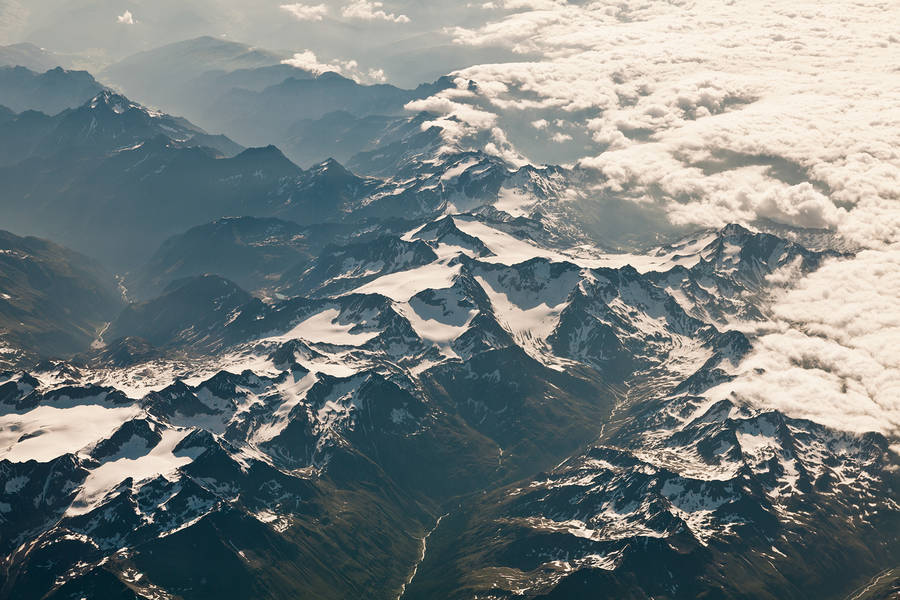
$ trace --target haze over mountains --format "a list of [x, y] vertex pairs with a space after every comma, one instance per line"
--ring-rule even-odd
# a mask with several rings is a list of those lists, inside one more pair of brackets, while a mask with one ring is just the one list
[[21, 66], [34, 71], [41, 73], [54, 68], [64, 66], [64, 59], [34, 45], [27, 42], [0, 46], [0, 65], [7, 66]]
[[30, 110], [54, 115], [66, 109], [77, 106], [101, 92], [104, 88], [88, 72], [70, 72], [58, 67], [43, 73], [38, 73], [21, 66], [0, 68], [0, 91], [0, 102], [6, 108], [16, 112], [24, 112]]
[[[424, 99], [453, 85], [448, 78], [407, 91], [386, 84], [365, 85], [320, 66], [282, 64], [291, 55], [273, 53], [230, 41], [208, 37], [203, 37], [145, 52], [116, 63], [104, 71], [104, 76], [128, 94], [203, 123], [205, 127], [228, 132], [246, 145], [276, 144], [292, 159], [304, 166], [332, 157], [342, 161], [361, 151], [373, 148], [387, 128], [408, 118], [404, 106], [411, 101]], [[336, 150], [334, 154], [323, 154], [328, 150]]]
[[[481, 15], [455, 3], [429, 4], [414, 2], [393, 3], [389, 10], [372, 2], [357, 2], [355, 8], [349, 9], [342, 3], [328, 1], [317, 5], [309, 16], [282, 1], [264, 0], [252, 6], [238, 0], [198, 0], [189, 5], [173, 0], [90, 1], [84, 0], [40, 0], [36, 2], [5, 0], [0, 6], [0, 44], [13, 44], [25, 39], [40, 47], [49, 48], [70, 60], [65, 65], [98, 71], [128, 56], [168, 44], [205, 36], [241, 41], [258, 47], [293, 53], [314, 49], [324, 62], [346, 65], [355, 60], [361, 72], [382, 71], [378, 76], [410, 87], [468, 65], [516, 57], [507, 48], [462, 48], [454, 45], [452, 33], [445, 30], [449, 24], [468, 26], [478, 22]], [[496, 13], [508, 12], [498, 6]]]
[[[797, 128], [805, 114], [774, 94], [775, 68], [760, 54], [756, 70], [741, 70], [700, 34], [742, 20], [759, 36], [779, 24], [796, 38], [790, 65], [816, 113], [847, 99], [848, 89], [820, 89], [827, 75], [861, 84], [887, 50], [872, 48], [872, 64], [858, 52], [870, 8], [845, 6], [842, 37], [828, 18], [834, 7], [746, 9], [649, 3], [635, 7], [549, 1], [427, 5], [409, 2], [270, 3], [46, 2], [0, 2], [0, 68], [0, 481], [0, 599], [411, 598], [668, 598], [888, 600], [900, 586], [900, 442], [898, 438], [895, 192], [887, 183], [899, 164], [888, 148], [892, 105], [875, 114], [866, 86], [854, 87], [856, 107], [870, 122], [830, 139], [828, 157], [811, 142], [831, 125]], [[849, 74], [794, 21], [804, 17], [844, 48], [857, 73]], [[806, 79], [801, 41], [819, 49], [818, 82]], [[738, 26], [731, 34], [736, 50], [757, 51]], [[890, 100], [898, 89], [890, 73], [874, 89]], [[695, 35], [691, 48], [655, 43]], [[769, 116], [780, 115], [785, 138], [775, 135]]]

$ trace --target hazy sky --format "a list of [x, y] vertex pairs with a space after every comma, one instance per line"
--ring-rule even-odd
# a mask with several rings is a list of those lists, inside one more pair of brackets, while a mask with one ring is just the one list
[[218, 36], [278, 51], [299, 52], [311, 51], [324, 61], [357, 61], [364, 72], [383, 70], [392, 81], [404, 85], [414, 85], [426, 79], [433, 79], [449, 70], [488, 60], [508, 59], [512, 53], [504, 49], [495, 50], [454, 45], [449, 27], [479, 26], [490, 12], [502, 14], [508, 11], [474, 9], [463, 3], [433, 2], [348, 0], [302, 3], [272, 0], [0, 0], [0, 45], [28, 41], [59, 53], [71, 55], [76, 64], [96, 70], [131, 53], [202, 35]]

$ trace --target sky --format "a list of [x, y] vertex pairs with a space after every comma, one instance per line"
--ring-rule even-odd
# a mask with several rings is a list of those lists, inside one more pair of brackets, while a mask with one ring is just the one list
[[[843, 428], [900, 433], [900, 31], [900, 2], [864, 0], [620, 0], [616, 1], [508, 0], [427, 3], [408, 1], [337, 0], [320, 2], [197, 0], [193, 2], [101, 0], [0, 0], [0, 40], [60, 43], [60, 50], [108, 62], [125, 52], [208, 32], [289, 52], [298, 66], [339, 64], [359, 79], [411, 85], [452, 70], [458, 86], [408, 106], [409, 111], [432, 110], [449, 143], [476, 145], [516, 164], [553, 162], [577, 166], [594, 175], [590, 190], [577, 190], [583, 198], [616, 198], [681, 228], [717, 227], [733, 221], [751, 225], [762, 219], [789, 226], [827, 229], [858, 253], [831, 261], [810, 276], [796, 275], [777, 282], [770, 321], [758, 327], [754, 353], [740, 368], [739, 378], [714, 392]], [[72, 22], [83, 24], [85, 36], [72, 35]]]
[[454, 44], [450, 27], [476, 26], [484, 20], [484, 11], [459, 2], [340, 0], [301, 3], [279, 0], [0, 0], [0, 45], [28, 41], [66, 56], [73, 65], [95, 72], [135, 52], [204, 35], [218, 36], [279, 52], [298, 53], [312, 52], [324, 63], [356, 61], [361, 75], [383, 70], [392, 83], [407, 86], [433, 80], [451, 70], [485, 61], [508, 60], [514, 54], [506, 48], [486, 48]]

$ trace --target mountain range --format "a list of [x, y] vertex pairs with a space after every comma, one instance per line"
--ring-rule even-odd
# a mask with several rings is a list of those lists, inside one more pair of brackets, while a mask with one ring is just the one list
[[16, 67], [0, 67], [0, 105], [16, 112], [31, 110], [54, 115], [66, 109], [78, 107], [104, 90], [88, 72], [66, 71], [59, 67], [38, 74], [24, 67]]
[[[81, 72], [8, 70], [10, 107], [0, 112], [0, 208], [10, 233], [0, 231], [0, 599], [427, 598], [841, 599], [887, 600], [900, 582], [900, 458], [890, 435], [842, 431], [750, 402], [734, 390], [740, 367], [772, 324], [771, 305], [786, 283], [853, 255], [831, 232], [757, 223], [699, 230], [670, 226], [632, 201], [587, 194], [603, 177], [578, 166], [520, 166], [444, 139], [429, 113], [406, 114], [404, 104], [450, 85], [448, 78], [412, 90], [363, 85], [334, 73], [309, 73], [274, 62], [280, 55], [206, 37], [125, 60], [106, 74], [165, 91], [148, 104], [179, 103], [203, 89], [216, 133], [116, 92]], [[270, 143], [293, 143], [293, 154]], [[168, 69], [177, 85], [162, 85]]]
[[[341, 223], [439, 214], [450, 206], [465, 210], [505, 198], [534, 205], [561, 192], [566, 173], [559, 169], [511, 169], [500, 160], [481, 153], [469, 153], [440, 146], [434, 132], [420, 132], [415, 123], [384, 136], [385, 153], [362, 153], [351, 161], [363, 171], [378, 173], [380, 177], [355, 175], [331, 158], [304, 171], [273, 146], [245, 149], [222, 135], [211, 135], [186, 120], [146, 108], [106, 89], [76, 109], [68, 109], [52, 117], [30, 111], [0, 119], [0, 170], [8, 184], [0, 195], [0, 201], [11, 227], [64, 242], [75, 249], [100, 258], [115, 269], [128, 270], [139, 267], [165, 238], [222, 216], [278, 217], [306, 225], [326, 222]], [[398, 170], [390, 177], [384, 163], [393, 160]]]
[[[718, 392], [753, 341], [725, 324], [729, 318], [764, 319], [750, 309], [768, 287], [766, 276], [787, 268], [813, 269], [828, 255], [736, 226], [695, 236], [655, 253], [653, 264], [612, 266], [614, 256], [581, 256], [507, 232], [508, 223], [473, 214], [421, 221], [324, 251], [309, 260], [296, 285], [302, 295], [262, 300], [216, 274], [190, 275], [171, 282], [158, 297], [126, 307], [92, 348], [63, 362], [55, 360], [5, 374], [2, 416], [8, 435], [0, 469], [4, 474], [5, 596], [67, 597], [74, 590], [113, 597], [243, 593], [274, 598], [296, 593], [338, 598], [382, 589], [376, 597], [501, 597], [508, 594], [576, 598], [580, 589], [681, 598], [715, 592], [726, 598], [808, 597], [809, 589], [831, 598], [896, 561], [896, 459], [883, 436], [847, 434], [745, 405]], [[212, 580], [223, 563], [232, 565], [228, 591], [212, 582], [193, 594], [185, 576], [157, 557], [186, 552], [200, 542], [207, 551], [190, 561], [191, 574]], [[713, 312], [693, 294], [713, 280], [717, 296], [737, 290]], [[221, 223], [188, 236], [213, 235], [223, 227], [260, 231], [261, 222]], [[822, 570], [852, 564], [859, 578], [822, 579]], [[295, 250], [293, 235], [273, 236], [270, 243]], [[67, 429], [56, 418], [85, 419], [82, 426]], [[268, 222], [273, 234], [286, 234], [284, 223]], [[338, 541], [353, 531], [354, 545]]]
[[342, 72], [340, 65], [313, 70], [289, 64], [290, 54], [267, 51], [244, 44], [207, 36], [168, 45], [127, 57], [102, 71], [102, 78], [129, 95], [171, 112], [184, 115], [206, 128], [226, 132], [244, 145], [278, 145], [292, 161], [307, 167], [330, 156], [343, 162], [360, 151], [374, 149], [387, 127], [408, 121], [403, 107], [410, 101], [426, 98], [452, 85], [451, 78], [444, 77], [408, 90], [385, 84], [361, 84]]
[[27, 42], [0, 46], [0, 66], [7, 67], [13, 67], [20, 66], [38, 72], [44, 72], [62, 66], [64, 61], [54, 54], [33, 44]]

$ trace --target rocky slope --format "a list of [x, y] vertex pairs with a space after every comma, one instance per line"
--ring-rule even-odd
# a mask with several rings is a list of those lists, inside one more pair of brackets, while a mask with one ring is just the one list
[[[783, 240], [734, 226], [690, 238], [645, 254], [644, 261], [562, 245], [535, 221], [458, 214], [374, 233], [360, 241], [321, 249], [295, 283], [299, 296], [262, 301], [213, 274], [176, 281], [156, 300], [130, 306], [110, 328], [107, 346], [77, 359], [4, 374], [0, 386], [0, 524], [4, 545], [2, 597], [65, 597], [88, 593], [112, 597], [348, 597], [598, 597], [668, 597], [781, 598], [836, 597], [897, 561], [896, 455], [882, 435], [852, 435], [743, 404], [720, 390], [753, 341], [727, 324], [766, 317], [756, 310], [782, 268], [813, 269], [827, 256]], [[828, 578], [851, 567], [858, 578]], [[697, 296], [700, 283], [719, 303]], [[215, 575], [228, 564], [228, 582]]]
[[116, 280], [95, 261], [45, 240], [31, 237], [24, 238], [0, 230], [0, 363], [15, 364], [29, 356], [65, 355], [87, 350], [105, 326], [123, 308], [124, 300]]

